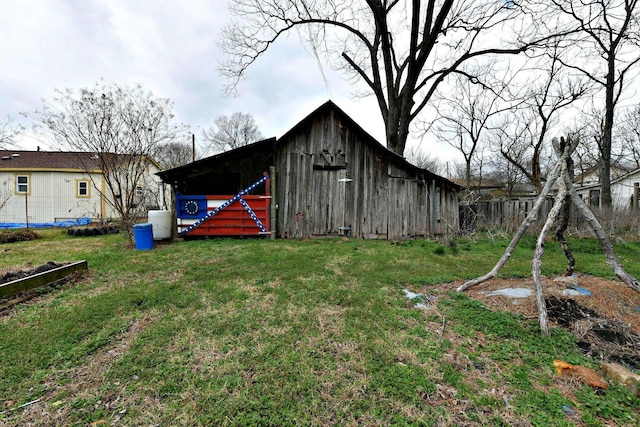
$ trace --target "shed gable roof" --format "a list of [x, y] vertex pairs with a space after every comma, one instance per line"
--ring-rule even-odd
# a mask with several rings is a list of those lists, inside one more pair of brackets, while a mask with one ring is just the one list
[[241, 157], [252, 151], [260, 149], [270, 149], [276, 142], [276, 138], [272, 137], [224, 152], [220, 153], [183, 165], [170, 169], [159, 172], [157, 174], [162, 180], [166, 182], [177, 177], [190, 175], [200, 170], [206, 170], [209, 164], [213, 164], [226, 159], [237, 158]]
[[286, 144], [289, 138], [295, 134], [305, 129], [319, 115], [329, 114], [332, 110], [338, 114], [347, 126], [353, 129], [362, 136], [361, 140], [365, 143], [386, 154], [396, 162], [409, 169], [420, 172], [436, 179], [442, 181], [459, 190], [461, 186], [443, 177], [425, 169], [420, 168], [410, 163], [402, 156], [389, 150], [366, 131], [330, 99], [301, 120], [279, 138], [271, 138], [256, 142], [252, 144], [202, 159], [192, 163], [157, 173], [166, 182], [179, 176], [187, 175], [189, 170], [206, 168], [208, 164], [212, 164], [253, 151]]

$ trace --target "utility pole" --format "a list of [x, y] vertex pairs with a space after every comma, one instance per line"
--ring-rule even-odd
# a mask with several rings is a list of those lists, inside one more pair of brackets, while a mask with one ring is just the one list
[[196, 153], [195, 152], [195, 135], [196, 134], [192, 133], [192, 162], [195, 162]]

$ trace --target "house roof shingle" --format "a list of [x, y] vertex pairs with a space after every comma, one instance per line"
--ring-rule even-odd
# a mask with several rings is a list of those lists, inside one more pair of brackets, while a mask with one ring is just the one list
[[93, 157], [94, 153], [80, 152], [70, 152], [54, 151], [56, 152], [40, 151], [4, 150], [0, 150], [0, 170], [83, 170], [98, 170], [99, 168]]

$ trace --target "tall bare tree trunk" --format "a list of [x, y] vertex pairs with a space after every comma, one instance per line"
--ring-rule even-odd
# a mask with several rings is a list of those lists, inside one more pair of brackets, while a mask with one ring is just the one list
[[612, 230], [612, 206], [611, 183], [611, 158], [612, 138], [614, 122], [614, 112], [615, 102], [614, 98], [615, 80], [615, 55], [610, 55], [608, 61], [608, 70], [606, 78], [605, 97], [605, 109], [604, 126], [600, 150], [601, 159], [600, 160], [600, 176], [601, 190], [600, 197], [601, 207], [606, 227]]

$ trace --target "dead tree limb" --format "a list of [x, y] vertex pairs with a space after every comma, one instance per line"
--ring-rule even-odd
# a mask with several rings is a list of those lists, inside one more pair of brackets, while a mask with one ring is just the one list
[[564, 179], [572, 201], [580, 213], [584, 216], [596, 235], [605, 256], [606, 262], [616, 276], [626, 284], [633, 289], [640, 292], [640, 282], [635, 278], [626, 272], [618, 260], [610, 240], [607, 234], [602, 227], [595, 216], [586, 204], [577, 194], [570, 179], [565, 176]]
[[539, 211], [551, 188], [557, 179], [561, 168], [561, 163], [557, 163], [553, 168], [543, 189], [530, 212], [520, 226], [512, 240], [501, 258], [491, 271], [485, 275], [469, 281], [458, 287], [456, 291], [461, 292], [474, 286], [496, 277], [500, 270], [508, 260], [527, 229], [536, 219]]
[[[568, 243], [564, 235], [568, 227], [570, 219], [571, 196], [567, 190], [566, 183], [564, 183], [563, 185], [565, 195], [562, 208], [559, 215], [555, 232], [556, 238], [560, 245], [567, 260], [567, 266], [565, 270], [565, 276], [571, 276], [575, 270], [575, 260]], [[567, 158], [566, 167], [566, 173], [570, 181], [573, 181], [574, 173], [574, 165], [571, 152]], [[557, 157], [559, 157], [566, 147], [567, 143], [564, 138], [560, 138], [560, 146], [554, 147]], [[564, 182], [564, 178], [560, 181]]]
[[[559, 160], [549, 175], [548, 181], [538, 198], [532, 210], [523, 222], [500, 260], [489, 273], [484, 276], [471, 280], [458, 287], [456, 291], [462, 291], [497, 276], [499, 271], [509, 258], [525, 231], [535, 219], [542, 204], [555, 180], [559, 181], [558, 192], [554, 199], [554, 204], [537, 239], [532, 265], [532, 274], [535, 288], [539, 322], [543, 335], [549, 336], [550, 332], [541, 276], [542, 257], [544, 253], [546, 237], [554, 223], [560, 223], [555, 233], [561, 243], [569, 262], [567, 270], [573, 272], [575, 261], [564, 238], [564, 232], [567, 226], [567, 206], [570, 199], [578, 210], [586, 219], [598, 238], [607, 263], [617, 277], [633, 289], [640, 292], [640, 282], [626, 272], [618, 260], [608, 236], [591, 211], [577, 194], [571, 179], [571, 155], [577, 146], [577, 141], [565, 141], [563, 137], [560, 142], [554, 137], [553, 146]], [[563, 213], [563, 217], [559, 219], [561, 209]]]
[[567, 260], [567, 266], [564, 275], [567, 276], [571, 276], [575, 270], [575, 260], [568, 243], [564, 235], [568, 226], [570, 213], [571, 199], [570, 195], [567, 193], [564, 201], [562, 210], [560, 214], [559, 221], [555, 232], [556, 238], [560, 245]]
[[[554, 223], [558, 221], [560, 211], [564, 208], [567, 198], [567, 188], [564, 179], [560, 179], [558, 191], [554, 201], [554, 205], [550, 211], [537, 239], [536, 246], [532, 263], [532, 273], [538, 310], [538, 320], [543, 336], [550, 336], [550, 329], [548, 321], [548, 317], [544, 295], [541, 273], [542, 257], [544, 253], [546, 237]], [[567, 173], [567, 160], [570, 155], [570, 146], [565, 146], [562, 155], [558, 156], [565, 161], [561, 161], [560, 176], [564, 177]]]

